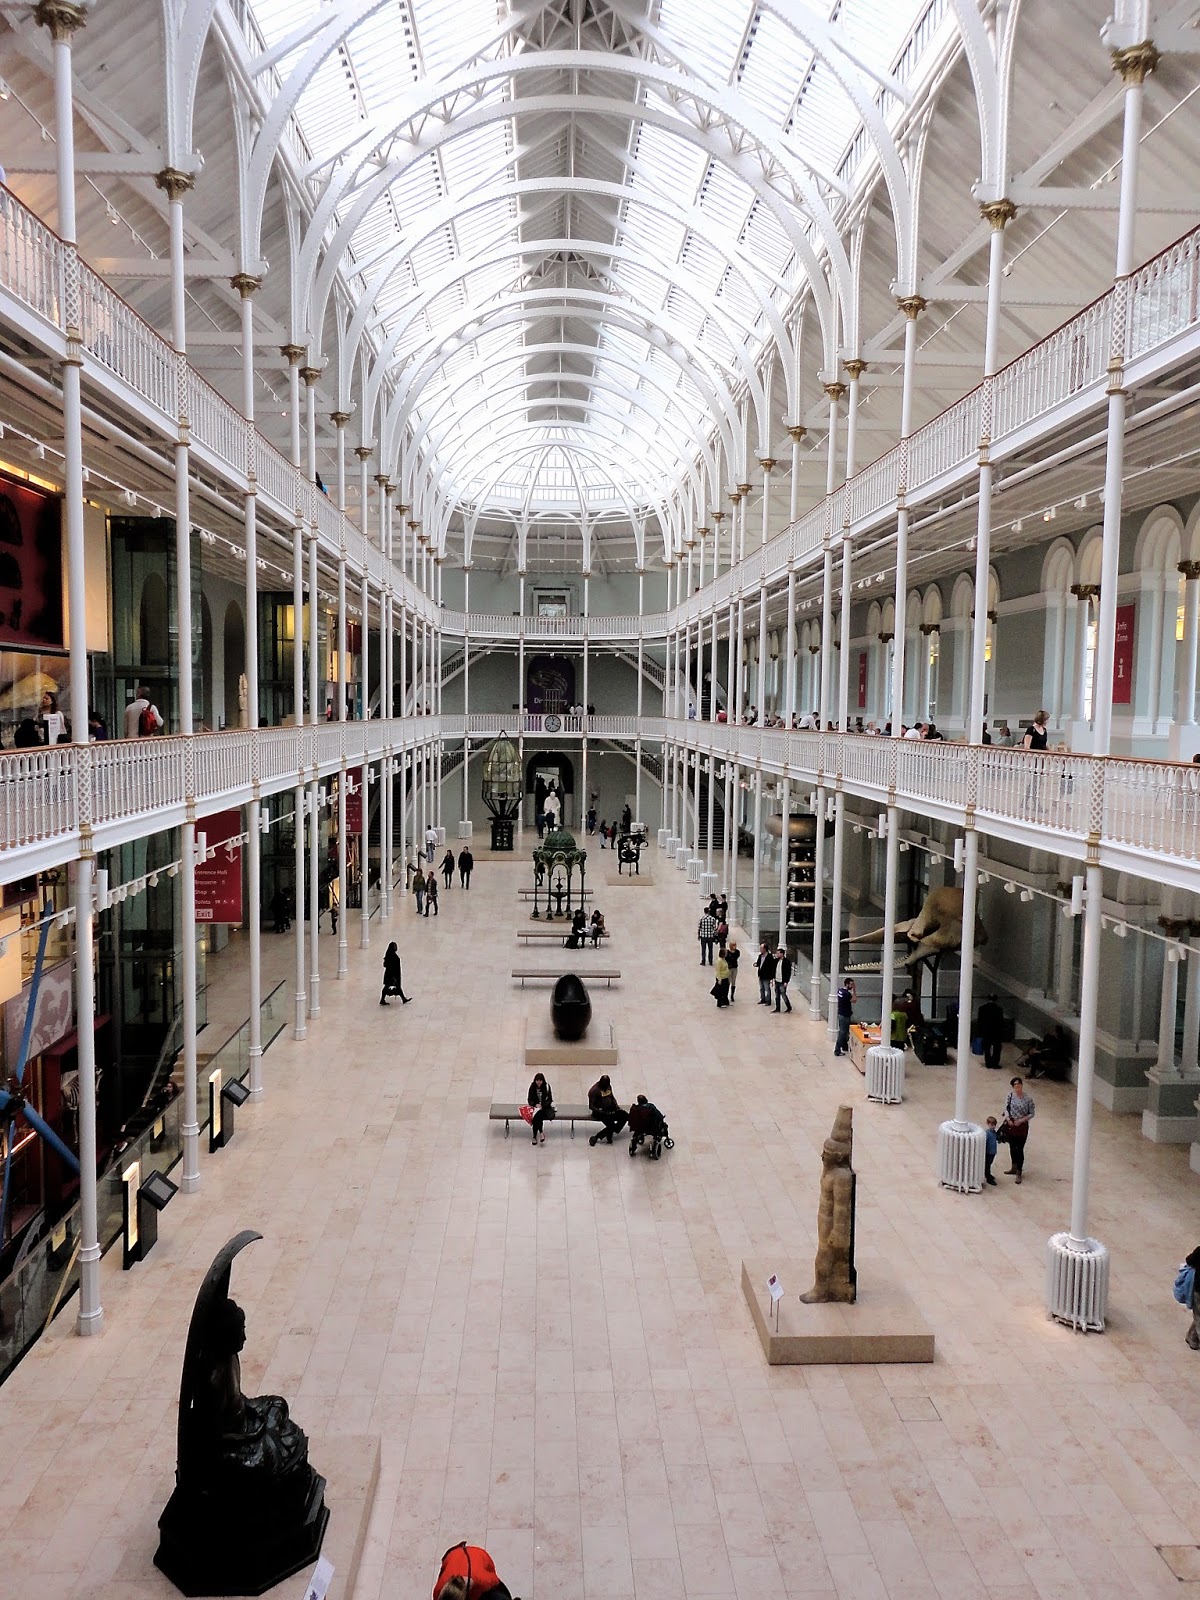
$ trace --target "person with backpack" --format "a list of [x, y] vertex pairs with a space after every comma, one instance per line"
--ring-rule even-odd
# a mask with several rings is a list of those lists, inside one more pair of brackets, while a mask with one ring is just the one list
[[1178, 1270], [1174, 1287], [1174, 1296], [1178, 1302], [1188, 1307], [1192, 1313], [1192, 1322], [1184, 1339], [1188, 1347], [1195, 1351], [1200, 1349], [1200, 1283], [1197, 1278], [1200, 1271], [1200, 1246], [1197, 1246], [1185, 1259]]
[[129, 739], [151, 736], [159, 732], [164, 725], [163, 719], [156, 706], [150, 701], [147, 689], [141, 685], [137, 685], [133, 699], [125, 709], [124, 718], [125, 737]]

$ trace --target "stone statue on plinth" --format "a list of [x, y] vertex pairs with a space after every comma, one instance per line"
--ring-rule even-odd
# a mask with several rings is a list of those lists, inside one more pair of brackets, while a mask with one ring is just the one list
[[799, 1298], [804, 1303], [840, 1302], [853, 1303], [856, 1299], [856, 1270], [854, 1265], [856, 1176], [852, 1167], [852, 1108], [844, 1105], [839, 1108], [830, 1134], [823, 1145], [818, 1222], [818, 1243], [815, 1260], [815, 1281], [813, 1287]]
[[259, 1595], [317, 1559], [330, 1513], [324, 1502], [325, 1480], [309, 1465], [307, 1436], [290, 1418], [287, 1403], [278, 1395], [248, 1396], [242, 1392], [239, 1354], [245, 1343], [245, 1315], [228, 1293], [231, 1264], [243, 1248], [262, 1236], [248, 1229], [231, 1239], [216, 1256], [198, 1292], [189, 1329], [180, 1390], [176, 1487], [159, 1521], [160, 1541], [154, 1562], [183, 1594], [191, 1596]]

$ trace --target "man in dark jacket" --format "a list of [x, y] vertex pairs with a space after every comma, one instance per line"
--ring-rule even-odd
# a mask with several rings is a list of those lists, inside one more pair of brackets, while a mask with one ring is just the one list
[[1004, 1014], [994, 994], [989, 996], [979, 1008], [977, 1024], [982, 1043], [984, 1064], [988, 1069], [999, 1069], [1001, 1065], [1002, 1039], [1004, 1024]]
[[588, 1091], [589, 1108], [593, 1119], [603, 1122], [604, 1129], [589, 1138], [589, 1145], [594, 1147], [599, 1140], [604, 1139], [611, 1145], [615, 1135], [620, 1133], [628, 1120], [626, 1112], [619, 1105], [612, 1090], [609, 1074], [604, 1074]]
[[472, 853], [468, 845], [464, 845], [458, 856], [458, 865], [461, 886], [465, 889], [469, 889], [472, 870], [474, 865]]
[[760, 1004], [771, 1005], [776, 965], [776, 958], [770, 949], [766, 940], [760, 942], [760, 950], [755, 961], [760, 987]]
[[781, 1011], [781, 1003], [790, 1015], [792, 1008], [786, 991], [792, 974], [793, 964], [782, 944], [775, 953], [774, 988], [774, 1009], [777, 1014]]

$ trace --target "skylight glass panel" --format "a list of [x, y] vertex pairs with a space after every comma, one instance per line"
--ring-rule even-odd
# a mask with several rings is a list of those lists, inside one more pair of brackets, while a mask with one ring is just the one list
[[724, 0], [662, 0], [659, 10], [659, 27], [675, 49], [710, 75], [724, 82], [732, 81], [739, 63], [748, 20], [747, 9]]
[[763, 12], [758, 17], [743, 57], [738, 77], [739, 90], [756, 110], [776, 127], [784, 126], [798, 91], [813, 60], [813, 50], [773, 13]]
[[430, 76], [441, 75], [456, 66], [498, 32], [498, 22], [507, 9], [499, 0], [455, 0], [451, 5], [445, 0], [410, 0], [412, 13], [415, 21], [418, 46], [425, 73]]

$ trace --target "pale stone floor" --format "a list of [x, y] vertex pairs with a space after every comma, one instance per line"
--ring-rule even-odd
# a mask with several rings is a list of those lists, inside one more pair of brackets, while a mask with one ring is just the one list
[[[245, 1388], [284, 1393], [315, 1445], [325, 1433], [382, 1435], [382, 1475], [357, 1600], [426, 1597], [443, 1548], [463, 1537], [487, 1544], [514, 1593], [528, 1600], [822, 1595], [854, 1600], [1059, 1600], [1188, 1594], [1156, 1547], [1200, 1544], [1200, 1359], [1184, 1346], [1186, 1316], [1169, 1295], [1175, 1264], [1196, 1241], [1198, 1188], [1184, 1151], [1143, 1142], [1137, 1122], [1097, 1111], [1091, 1228], [1112, 1248], [1112, 1319], [1107, 1335], [1078, 1336], [1043, 1317], [1043, 1241], [1068, 1219], [1074, 1095], [1070, 1087], [1040, 1084], [1026, 1183], [967, 1198], [938, 1190], [931, 1174], [937, 1124], [952, 1109], [952, 1071], [909, 1064], [908, 1097], [900, 1108], [866, 1105], [862, 1080], [803, 1013], [778, 1018], [757, 1006], [752, 971], [730, 1011], [714, 1011], [694, 939], [697, 891], [662, 863], [655, 888], [601, 892], [625, 986], [594, 992], [595, 1015], [618, 1025], [618, 1093], [649, 1092], [667, 1111], [678, 1146], [658, 1164], [551, 1129], [544, 1149], [486, 1119], [489, 1101], [522, 1094], [521, 1019], [547, 1004], [547, 991], [511, 986], [519, 866], [480, 861], [471, 892], [442, 894], [440, 918], [418, 922], [401, 898], [393, 922], [414, 1004], [377, 1006], [385, 930], [375, 921], [366, 955], [352, 919], [350, 979], [336, 983], [334, 940], [323, 936], [322, 1014], [299, 1045], [284, 1035], [266, 1057], [267, 1099], [240, 1113], [235, 1144], [202, 1162], [203, 1192], [172, 1203], [154, 1256], [125, 1274], [114, 1251], [103, 1264], [104, 1337], [75, 1339], [69, 1310], [0, 1391], [0, 1597], [12, 1600], [173, 1594], [150, 1566], [157, 1516], [172, 1486], [176, 1394], [186, 1322], [199, 1279], [219, 1244], [247, 1225], [266, 1235], [235, 1268], [234, 1292], [250, 1311]], [[859, 1275], [884, 1258], [903, 1275], [938, 1336], [934, 1366], [767, 1369], [738, 1288], [741, 1258], [811, 1255], [820, 1144], [842, 1099], [855, 1105]], [[1002, 1077], [973, 1068], [972, 1115], [1000, 1108]], [[580, 1098], [590, 1074], [551, 1073], [559, 1100]], [[266, 939], [268, 968], [289, 966], [291, 941]]]

